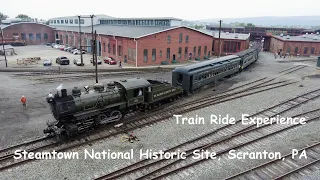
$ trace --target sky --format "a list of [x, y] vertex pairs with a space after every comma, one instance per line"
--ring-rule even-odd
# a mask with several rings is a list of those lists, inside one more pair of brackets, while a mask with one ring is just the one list
[[194, 20], [214, 18], [236, 18], [249, 17], [272, 16], [303, 16], [320, 15], [319, 6], [320, 8], [320, 1], [318, 0], [303, 1], [293, 0], [229, 0], [225, 1], [221, 0], [198, 0], [194, 1], [188, 0], [148, 0], [95, 0], [91, 1], [79, 0], [10, 0], [2, 0], [0, 7], [0, 11], [12, 18], [16, 17], [19, 14], [25, 14], [33, 18], [46, 19], [57, 17], [93, 14], [103, 14], [115, 17], [171, 17], [180, 18], [186, 20]]

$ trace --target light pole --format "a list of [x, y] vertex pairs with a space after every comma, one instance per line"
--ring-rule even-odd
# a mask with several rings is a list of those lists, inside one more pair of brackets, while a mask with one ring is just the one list
[[82, 48], [82, 44], [81, 31], [81, 22], [80, 24], [81, 18], [80, 20], [81, 16], [79, 14], [78, 18], [79, 28], [79, 35], [80, 49], [81, 64], [82, 67], [84, 65], [83, 62]]
[[222, 20], [219, 20], [219, 58], [221, 54], [221, 41], [220, 37], [221, 33], [221, 26]]
[[6, 67], [9, 67], [7, 65], [7, 61], [5, 49], [3, 37], [3, 31], [0, 26], [1, 37], [2, 39], [2, 45], [5, 59]]

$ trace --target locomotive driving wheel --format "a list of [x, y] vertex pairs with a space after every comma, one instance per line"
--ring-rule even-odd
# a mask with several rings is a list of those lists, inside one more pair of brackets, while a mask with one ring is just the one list
[[114, 118], [114, 121], [118, 121], [123, 117], [122, 113], [118, 110], [115, 110], [111, 112], [110, 115], [111, 118]]

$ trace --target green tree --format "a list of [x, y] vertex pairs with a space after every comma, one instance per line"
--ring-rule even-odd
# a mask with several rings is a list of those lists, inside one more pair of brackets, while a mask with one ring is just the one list
[[249, 23], [245, 26], [250, 27], [255, 27], [255, 25], [251, 23]]
[[24, 14], [20, 14], [16, 16], [16, 18], [27, 19], [32, 19], [27, 15]]
[[4, 20], [8, 18], [8, 16], [0, 12], [0, 20]]

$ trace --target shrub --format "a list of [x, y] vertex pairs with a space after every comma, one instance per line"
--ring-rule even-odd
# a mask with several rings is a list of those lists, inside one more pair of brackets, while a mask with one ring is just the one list
[[176, 60], [172, 60], [173, 65], [174, 63], [178, 63], [178, 61]]
[[168, 65], [170, 63], [167, 61], [163, 61], [162, 60], [161, 65]]

